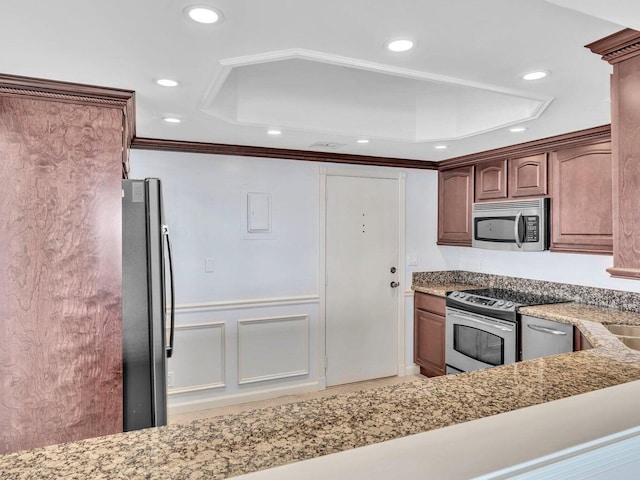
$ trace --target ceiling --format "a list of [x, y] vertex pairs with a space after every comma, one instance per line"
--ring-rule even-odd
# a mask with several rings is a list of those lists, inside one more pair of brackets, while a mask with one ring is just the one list
[[[37, 77], [128, 89], [136, 91], [137, 136], [141, 137], [310, 150], [435, 161], [609, 123], [609, 65], [583, 47], [628, 25], [640, 30], [640, 1], [530, 0], [397, 0], [393, 2], [378, 0], [111, 0], [102, 3], [82, 0], [0, 2], [0, 73]], [[213, 25], [194, 24], [183, 12], [187, 5], [209, 5], [223, 12], [224, 21]], [[389, 53], [384, 44], [397, 37], [414, 39], [416, 47], [404, 53]], [[551, 74], [538, 81], [524, 81], [521, 75], [534, 70], [546, 70]], [[161, 77], [179, 80], [178, 88], [161, 87], [154, 82]], [[180, 124], [168, 124], [161, 119], [170, 115], [182, 120]], [[522, 133], [510, 133], [510, 126], [527, 127]], [[269, 129], [280, 129], [282, 135], [267, 135]]]

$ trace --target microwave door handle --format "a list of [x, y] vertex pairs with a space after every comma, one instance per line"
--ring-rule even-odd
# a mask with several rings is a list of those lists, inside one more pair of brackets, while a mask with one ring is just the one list
[[515, 241], [518, 247], [518, 248], [522, 248], [522, 244], [520, 230], [520, 221], [522, 217], [522, 211], [521, 211], [516, 215], [514, 225], [514, 231]]

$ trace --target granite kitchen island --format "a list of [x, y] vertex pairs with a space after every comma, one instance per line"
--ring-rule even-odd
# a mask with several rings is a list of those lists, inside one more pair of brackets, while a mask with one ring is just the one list
[[531, 308], [528, 313], [576, 324], [595, 348], [588, 350], [521, 362], [491, 369], [415, 381], [363, 391], [343, 394], [203, 420], [86, 440], [0, 456], [0, 477], [4, 479], [44, 479], [51, 478], [88, 479], [112, 478], [123, 479], [221, 479], [374, 444], [549, 402], [633, 381], [640, 380], [640, 353], [625, 347], [601, 323], [640, 324], [640, 314], [593, 306], [584, 307], [575, 303]]

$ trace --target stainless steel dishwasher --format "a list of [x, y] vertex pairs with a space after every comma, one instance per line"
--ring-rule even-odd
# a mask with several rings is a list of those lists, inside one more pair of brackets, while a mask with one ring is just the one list
[[542, 319], [525, 315], [521, 315], [522, 349], [522, 360], [526, 360], [554, 355], [573, 351], [573, 325]]

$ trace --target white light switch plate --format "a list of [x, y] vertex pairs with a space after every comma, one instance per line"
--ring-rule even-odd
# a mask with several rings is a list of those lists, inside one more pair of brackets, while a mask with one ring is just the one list
[[410, 266], [417, 266], [418, 264], [418, 257], [417, 253], [408, 253], [406, 257], [407, 259], [407, 265]]
[[206, 273], [210, 273], [214, 272], [214, 259], [209, 257], [205, 258], [205, 271]]

